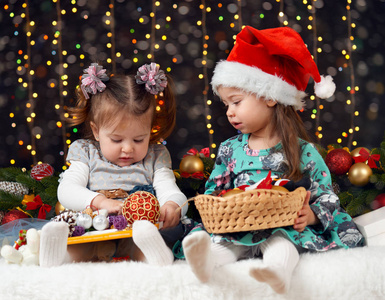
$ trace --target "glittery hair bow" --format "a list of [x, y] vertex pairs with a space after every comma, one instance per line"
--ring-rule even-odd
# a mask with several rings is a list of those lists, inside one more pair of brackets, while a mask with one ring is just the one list
[[154, 95], [159, 94], [157, 93], [162, 92], [167, 85], [167, 79], [165, 74], [163, 70], [160, 70], [156, 63], [152, 62], [151, 64], [146, 64], [142, 66], [138, 69], [137, 75], [135, 77], [137, 84], [144, 84], [147, 91]]
[[88, 68], [83, 70], [84, 74], [82, 75], [81, 82], [81, 88], [84, 95], [86, 99], [90, 99], [88, 94], [92, 94], [94, 95], [98, 92], [102, 92], [105, 90], [106, 86], [103, 82], [104, 81], [108, 81], [109, 77], [104, 73], [106, 73], [106, 69], [105, 69], [101, 66], [96, 63], [92, 63]]

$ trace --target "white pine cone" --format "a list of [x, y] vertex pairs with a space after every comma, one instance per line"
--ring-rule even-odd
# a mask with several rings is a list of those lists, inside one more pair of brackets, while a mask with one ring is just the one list
[[58, 222], [63, 221], [69, 224], [69, 236], [72, 236], [73, 231], [75, 230], [76, 220], [76, 212], [69, 210], [64, 210], [64, 211], [57, 215], [53, 218], [50, 220], [53, 221]]
[[4, 181], [0, 181], [0, 190], [19, 196], [27, 195], [29, 191], [27, 187], [24, 185], [20, 183], [16, 182]]

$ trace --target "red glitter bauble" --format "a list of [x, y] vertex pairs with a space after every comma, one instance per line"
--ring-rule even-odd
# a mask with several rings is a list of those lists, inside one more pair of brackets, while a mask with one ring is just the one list
[[335, 174], [336, 175], [342, 175], [347, 173], [354, 162], [353, 158], [351, 157], [350, 153], [349, 153], [343, 149], [332, 149], [327, 155], [325, 159], [325, 162], [329, 169], [331, 173]]
[[12, 221], [19, 219], [25, 218], [29, 218], [29, 216], [25, 213], [19, 210], [15, 209], [6, 213], [3, 218], [1, 224], [5, 224]]
[[41, 164], [35, 165], [31, 170], [31, 177], [35, 179], [36, 180], [40, 181], [42, 178], [50, 176], [54, 174], [54, 170], [52, 166], [47, 163], [43, 163]]
[[158, 201], [154, 195], [148, 192], [144, 191], [138, 191], [128, 196], [128, 197], [123, 204], [122, 213], [125, 218], [130, 226], [134, 221], [141, 220], [147, 220], [155, 224], [158, 220], [160, 216], [160, 206]]

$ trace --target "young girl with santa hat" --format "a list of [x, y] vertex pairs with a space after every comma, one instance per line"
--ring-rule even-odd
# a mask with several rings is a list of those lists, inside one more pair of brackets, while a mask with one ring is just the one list
[[275, 176], [289, 179], [296, 182], [306, 177], [310, 179], [310, 184], [305, 201], [293, 226], [246, 232], [223, 234], [208, 234], [202, 225], [196, 228], [183, 240], [179, 257], [185, 257], [192, 270], [200, 281], [205, 282], [209, 280], [215, 268], [242, 259], [263, 256], [262, 266], [251, 268], [249, 274], [258, 281], [267, 283], [278, 293], [285, 293], [289, 288], [292, 273], [299, 260], [299, 253], [306, 251], [326, 251], [331, 249], [356, 247], [362, 244], [363, 238], [350, 217], [340, 206], [339, 199], [333, 191], [329, 170], [314, 145], [310, 143], [302, 121], [296, 111], [304, 106], [305, 91], [310, 77], [315, 81], [315, 95], [321, 98], [331, 97], [336, 89], [331, 76], [321, 77], [317, 67], [299, 33], [287, 27], [258, 30], [247, 25], [237, 36], [235, 45], [226, 61], [221, 61], [216, 65], [211, 83], [215, 94], [219, 96], [227, 109], [226, 114], [229, 121], [239, 134], [221, 143], [213, 171], [206, 185], [205, 194], [211, 194], [217, 190], [232, 189], [242, 185], [251, 185], [266, 177], [269, 171]]

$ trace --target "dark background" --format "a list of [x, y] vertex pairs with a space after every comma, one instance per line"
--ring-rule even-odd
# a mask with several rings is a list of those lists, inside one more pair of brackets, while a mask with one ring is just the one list
[[[316, 1], [316, 27], [309, 30], [311, 12], [302, 1], [207, 1], [206, 23], [198, 24], [202, 19], [201, 1], [177, 1], [161, 0], [156, 8], [156, 23], [161, 27], [155, 30], [155, 41], [160, 47], [154, 51], [155, 61], [171, 74], [176, 84], [178, 106], [176, 130], [165, 142], [173, 158], [173, 167], [177, 168], [182, 157], [186, 151], [193, 147], [200, 149], [211, 145], [206, 123], [206, 114], [212, 115], [213, 142], [217, 145], [237, 132], [228, 124], [224, 110], [210, 89], [206, 97], [214, 102], [207, 111], [204, 98], [205, 78], [199, 80], [198, 75], [205, 73], [202, 65], [203, 49], [203, 31], [207, 30], [207, 80], [211, 79], [216, 60], [226, 59], [241, 25], [250, 25], [259, 29], [281, 26], [282, 20], [288, 20], [288, 25], [299, 32], [313, 54], [314, 47], [323, 49], [317, 56], [317, 63], [321, 74], [331, 74], [337, 86], [335, 97], [319, 102], [323, 105], [318, 121], [322, 129], [322, 140], [313, 139], [324, 147], [341, 139], [341, 145], [353, 149], [359, 146], [370, 148], [378, 147], [383, 139], [385, 127], [384, 83], [385, 79], [384, 64], [385, 0], [353, 0], [349, 12], [346, 7], [347, 1]], [[151, 40], [145, 37], [152, 32], [152, 1], [117, 0], [113, 1], [62, 1], [58, 5], [50, 0], [30, 0], [27, 13], [22, 1], [1, 1], [0, 16], [0, 109], [1, 113], [0, 156], [0, 167], [15, 166], [29, 168], [38, 161], [49, 163], [59, 172], [63, 166], [67, 144], [81, 137], [81, 128], [58, 127], [63, 106], [74, 104], [74, 91], [83, 69], [95, 61], [105, 61], [111, 57], [111, 50], [107, 45], [110, 41], [111, 26], [105, 23], [111, 2], [115, 4], [114, 14], [115, 32], [111, 35], [115, 42], [115, 52], [121, 53], [114, 63], [104, 63], [111, 73], [115, 64], [118, 73], [135, 73], [138, 67], [151, 61], [147, 56], [150, 52]], [[66, 12], [61, 15], [63, 28], [60, 32], [62, 50], [67, 52], [61, 57], [68, 65], [64, 70], [65, 77], [60, 77], [60, 65], [59, 44], [55, 44], [57, 28], [52, 21], [58, 20], [57, 8]], [[312, 118], [317, 101], [308, 99], [306, 111], [300, 113], [311, 135], [315, 137], [317, 121]], [[353, 23], [352, 34], [357, 49], [352, 52], [351, 67], [343, 52], [349, 48], [349, 20]], [[356, 110], [359, 115], [353, 118], [353, 125], [359, 127], [352, 139], [356, 144], [348, 144], [350, 136], [344, 137], [352, 124], [352, 115]], [[27, 16], [36, 23], [31, 28], [31, 39], [35, 45], [28, 47], [26, 32]], [[30, 51], [30, 67], [33, 71], [31, 87], [23, 87], [23, 82], [29, 82], [26, 69], [28, 51]], [[38, 93], [32, 97], [34, 117], [33, 126], [28, 126], [27, 117], [32, 113], [27, 107], [31, 93]], [[353, 98], [349, 91], [353, 79], [359, 89], [355, 94], [355, 108], [345, 103]], [[32, 144], [31, 133], [41, 135], [36, 141], [36, 155], [32, 156], [27, 146]], [[65, 80], [66, 84], [63, 88], [68, 94], [60, 98], [59, 80]], [[314, 32], [323, 39], [314, 46], [313, 39]], [[241, 4], [240, 19], [234, 19], [239, 3]], [[278, 17], [281, 7], [285, 13], [283, 18]], [[310, 96], [313, 92], [312, 83], [307, 90]]]

